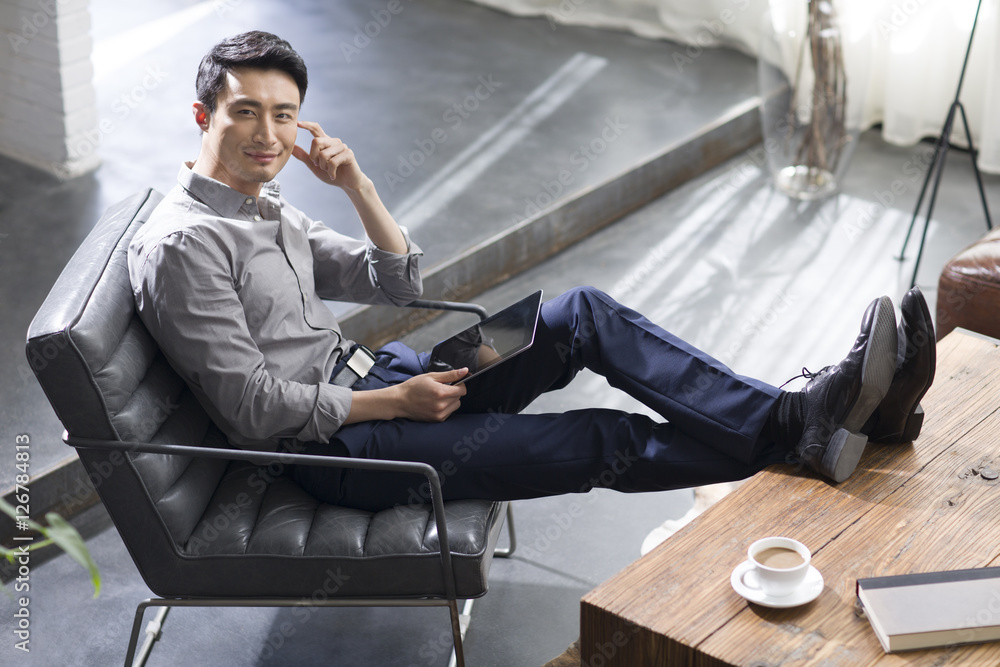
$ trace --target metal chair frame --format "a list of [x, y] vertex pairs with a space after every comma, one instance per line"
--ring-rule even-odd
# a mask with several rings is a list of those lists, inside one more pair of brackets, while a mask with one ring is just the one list
[[[441, 560], [446, 596], [442, 598], [380, 598], [376, 599], [350, 598], [319, 600], [296, 598], [150, 598], [140, 603], [137, 608], [124, 665], [130, 667], [144, 664], [145, 657], [139, 662], [134, 662], [141, 622], [146, 608], [151, 606], [168, 607], [192, 606], [215, 607], [298, 607], [305, 606], [328, 607], [356, 607], [407, 606], [412, 607], [445, 606], [449, 607], [454, 643], [454, 660], [458, 667], [464, 667], [463, 639], [468, 623], [463, 624], [458, 610], [454, 576], [449, 545], [440, 480], [437, 472], [432, 466], [422, 463], [285, 453], [276, 453], [194, 446], [104, 440], [76, 437], [64, 432], [64, 441], [75, 448], [190, 456], [234, 460], [243, 460], [262, 465], [277, 462], [294, 465], [310, 465], [413, 473], [425, 476], [431, 488], [431, 498], [438, 535]], [[512, 510], [508, 502], [505, 509], [509, 540], [509, 547], [493, 551], [496, 557], [508, 557], [515, 551], [516, 543]], [[472, 609], [464, 609], [466, 618]]]

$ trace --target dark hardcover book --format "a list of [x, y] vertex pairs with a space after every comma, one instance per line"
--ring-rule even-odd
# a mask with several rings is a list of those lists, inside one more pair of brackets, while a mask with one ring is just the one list
[[1000, 640], [1000, 567], [981, 568], [857, 579], [857, 594], [865, 613], [885, 651], [890, 652]]

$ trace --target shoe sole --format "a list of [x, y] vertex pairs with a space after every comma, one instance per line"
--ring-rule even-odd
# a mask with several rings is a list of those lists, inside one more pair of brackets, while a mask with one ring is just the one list
[[887, 392], [895, 372], [897, 352], [897, 329], [892, 303], [888, 297], [882, 296], [877, 304], [861, 370], [861, 385], [859, 393], [840, 426], [834, 430], [824, 449], [821, 466], [835, 483], [842, 483], [853, 473], [864, 451], [869, 437], [859, 431], [882, 400]]
[[842, 428], [852, 433], [857, 434], [885, 396], [895, 374], [897, 354], [897, 328], [892, 303], [888, 297], [883, 296], [879, 300], [874, 317], [869, 340], [862, 363], [861, 376], [861, 387], [858, 395], [843, 421]]
[[835, 483], [840, 483], [849, 478], [856, 468], [867, 444], [867, 436], [859, 433], [854, 433], [842, 428], [834, 432], [824, 452], [822, 463], [824, 469], [828, 471], [831, 478]]
[[877, 427], [870, 436], [869, 441], [880, 444], [901, 444], [915, 441], [921, 432], [924, 419], [924, 411], [920, 403], [933, 383], [936, 366], [936, 345], [934, 341], [933, 321], [926, 301], [922, 297], [919, 301], [921, 313], [925, 322], [929, 324], [929, 335], [931, 363], [931, 372], [921, 391], [916, 397], [913, 406], [904, 421], [902, 429], [898, 432], [886, 429], [881, 432]]

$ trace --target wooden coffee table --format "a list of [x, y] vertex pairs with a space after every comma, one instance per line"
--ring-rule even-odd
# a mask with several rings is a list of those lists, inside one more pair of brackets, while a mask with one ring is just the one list
[[[819, 664], [833, 666], [924, 664], [1000, 665], [1000, 642], [886, 655], [867, 621], [856, 610], [855, 581], [862, 577], [1000, 565], [1000, 480], [993, 471], [1000, 472], [1000, 342], [957, 329], [938, 344], [937, 379], [922, 402], [927, 412], [922, 434], [913, 445], [884, 446], [869, 445], [854, 476], [837, 486], [789, 465], [764, 470], [644, 557], [585, 596], [581, 603], [581, 649], [583, 665], [659, 666], [712, 665], [778, 666]], [[813, 552], [813, 563], [824, 576], [825, 586], [816, 601], [794, 609], [775, 610], [747, 602], [731, 588], [730, 575], [754, 540], [768, 535], [786, 535], [804, 542]]]

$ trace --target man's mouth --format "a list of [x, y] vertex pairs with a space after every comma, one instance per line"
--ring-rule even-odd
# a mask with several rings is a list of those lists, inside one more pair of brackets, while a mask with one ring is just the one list
[[262, 164], [269, 164], [275, 160], [278, 156], [278, 153], [255, 152], [246, 152], [246, 155], [256, 162]]

